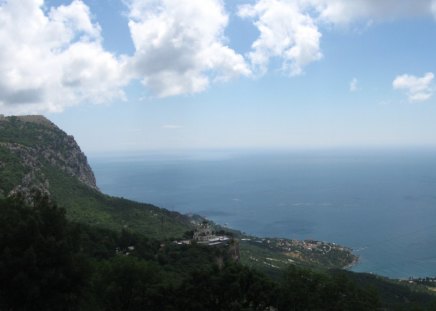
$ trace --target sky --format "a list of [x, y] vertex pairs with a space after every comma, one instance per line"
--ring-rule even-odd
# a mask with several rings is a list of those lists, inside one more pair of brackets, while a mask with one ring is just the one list
[[43, 114], [76, 139], [87, 154], [118, 152], [220, 149], [280, 149], [436, 147], [436, 103], [434, 74], [436, 70], [436, 0], [109, 0], [0, 0], [0, 113], [6, 115]]

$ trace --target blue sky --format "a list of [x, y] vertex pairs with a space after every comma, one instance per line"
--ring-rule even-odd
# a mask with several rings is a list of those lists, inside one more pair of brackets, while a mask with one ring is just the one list
[[86, 153], [96, 153], [118, 151], [216, 149], [276, 149], [400, 147], [436, 147], [436, 101], [433, 95], [436, 45], [436, 2], [429, 0], [408, 1], [342, 0], [230, 0], [226, 1], [212, 0], [104, 0], [71, 1], [59, 0], [2, 0], [0, 4], [0, 39], [7, 48], [0, 52], [0, 114], [44, 114], [68, 133], [73, 134]]

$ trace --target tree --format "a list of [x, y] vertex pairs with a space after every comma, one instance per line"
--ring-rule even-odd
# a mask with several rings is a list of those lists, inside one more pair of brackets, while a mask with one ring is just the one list
[[344, 275], [331, 275], [299, 268], [291, 265], [285, 273], [281, 284], [281, 288], [279, 300], [279, 310], [332, 310], [343, 311], [348, 310], [352, 311], [356, 310], [363, 311], [377, 310], [379, 306], [379, 302], [375, 293], [369, 290], [365, 291], [357, 287], [356, 284]]
[[33, 206], [28, 206], [19, 199], [0, 200], [0, 309], [15, 310], [76, 310], [85, 284], [87, 269], [86, 263], [79, 253], [77, 241], [70, 233], [64, 210], [49, 202], [48, 197], [36, 196]]
[[162, 291], [159, 285], [161, 277], [159, 268], [156, 264], [142, 260], [132, 256], [119, 255], [114, 257], [109, 260], [99, 263], [93, 284], [93, 289], [96, 300], [96, 304], [103, 310], [162, 310], [159, 306], [166, 300], [162, 295]]

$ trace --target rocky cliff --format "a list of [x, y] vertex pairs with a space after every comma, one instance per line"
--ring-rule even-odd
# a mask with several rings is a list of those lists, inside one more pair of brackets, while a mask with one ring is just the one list
[[43, 116], [32, 116], [6, 117], [0, 116], [0, 195], [7, 196], [16, 193], [28, 194], [34, 189], [50, 194], [50, 183], [56, 182], [47, 177], [48, 172], [55, 170], [61, 171], [75, 178], [88, 187], [98, 191], [95, 178], [84, 154], [72, 136], [68, 135]]
[[128, 229], [152, 237], [160, 238], [181, 237], [187, 231], [193, 229], [192, 218], [148, 204], [134, 202], [121, 198], [111, 197], [100, 192], [96, 185], [96, 180], [84, 154], [79, 147], [72, 136], [68, 135], [43, 116], [33, 116], [5, 117], [0, 114], [0, 198], [13, 195], [20, 195], [28, 204], [33, 205], [34, 194], [46, 193], [54, 203], [65, 209], [67, 217], [72, 221], [114, 230]]

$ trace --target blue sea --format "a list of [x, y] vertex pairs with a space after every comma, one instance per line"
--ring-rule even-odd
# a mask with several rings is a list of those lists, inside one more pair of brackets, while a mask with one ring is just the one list
[[361, 260], [352, 270], [375, 273], [396, 278], [436, 276], [436, 150], [398, 150], [349, 151], [333, 150], [328, 151], [248, 152], [225, 151], [162, 153], [148, 152], [125, 155], [103, 155], [90, 157], [90, 163], [96, 175], [98, 185], [104, 193], [149, 203], [183, 213], [196, 213], [207, 217], [218, 223], [253, 235], [299, 239], [313, 239], [333, 242], [351, 247]]

